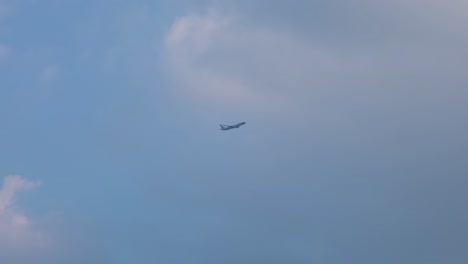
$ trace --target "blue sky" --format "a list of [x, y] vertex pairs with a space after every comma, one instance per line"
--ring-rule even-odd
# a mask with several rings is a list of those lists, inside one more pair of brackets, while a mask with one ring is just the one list
[[[466, 211], [468, 179], [468, 94], [467, 85], [468, 6], [465, 1], [399, 0], [390, 2], [361, 0], [301, 1], [222, 0], [204, 1], [69, 1], [0, 0], [0, 263], [22, 264], [97, 263], [332, 263], [465, 263], [468, 258], [468, 215]], [[218, 131], [218, 123], [248, 122], [240, 130]]]

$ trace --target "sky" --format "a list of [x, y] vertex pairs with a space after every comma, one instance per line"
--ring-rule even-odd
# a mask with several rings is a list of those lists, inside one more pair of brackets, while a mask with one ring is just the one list
[[[268, 0], [142, 0], [136, 1], [0, 0], [0, 264], [108, 264], [153, 263], [164, 264], [257, 263], [340, 264], [344, 263], [461, 264], [468, 260], [468, 121], [468, 28], [468, 2], [460, 0], [407, 0], [381, 1], [359, 0]], [[219, 131], [219, 123], [232, 124], [244, 121], [247, 125], [235, 130]]]

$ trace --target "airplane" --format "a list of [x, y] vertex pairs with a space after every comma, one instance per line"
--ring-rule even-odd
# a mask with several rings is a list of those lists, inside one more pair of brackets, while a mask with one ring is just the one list
[[243, 125], [247, 123], [246, 122], [242, 122], [234, 125], [228, 125], [220, 124], [220, 130], [229, 130], [234, 128], [238, 128]]

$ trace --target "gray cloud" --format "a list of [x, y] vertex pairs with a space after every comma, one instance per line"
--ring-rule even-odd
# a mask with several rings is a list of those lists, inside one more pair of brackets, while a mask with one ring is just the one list
[[[215, 8], [189, 14], [176, 20], [166, 37], [166, 62], [175, 83], [175, 93], [189, 101], [200, 102], [195, 106], [186, 103], [186, 108], [214, 121], [223, 116], [248, 116], [251, 120], [233, 144], [216, 137], [217, 150], [229, 149], [221, 158], [200, 163], [192, 170], [174, 169], [173, 179], [160, 180], [165, 189], [183, 189], [182, 194], [165, 194], [187, 207], [205, 207], [212, 215], [201, 221], [205, 236], [200, 237], [199, 258], [205, 260], [210, 247], [216, 248], [213, 261], [278, 261], [341, 263], [394, 263], [445, 262], [462, 263], [467, 256], [464, 250], [468, 242], [464, 236], [468, 231], [463, 204], [468, 199], [464, 191], [468, 183], [465, 179], [468, 127], [464, 119], [468, 112], [468, 80], [464, 71], [468, 66], [463, 48], [468, 36], [463, 26], [466, 22], [462, 1], [432, 2], [412, 1], [377, 3], [369, 1], [336, 1], [324, 3], [305, 1], [248, 1], [235, 2], [218, 1]], [[183, 149], [206, 149], [203, 144], [192, 143]], [[177, 164], [194, 165], [180, 155]], [[249, 127], [259, 134], [249, 134]], [[215, 241], [226, 241], [219, 246]]]
[[[190, 96], [203, 98], [211, 103], [220, 100], [225, 104], [234, 103], [242, 103], [244, 107], [254, 106], [267, 107], [272, 113], [297, 111], [289, 118], [303, 114], [312, 115], [316, 120], [325, 115], [327, 123], [332, 118], [338, 118], [337, 122], [345, 122], [354, 115], [374, 115], [377, 109], [380, 114], [387, 114], [396, 107], [402, 110], [394, 113], [400, 114], [412, 108], [419, 111], [438, 109], [424, 109], [432, 104], [440, 106], [440, 111], [453, 111], [451, 101], [457, 104], [461, 97], [466, 99], [468, 93], [461, 87], [468, 81], [463, 72], [465, 62], [456, 58], [462, 50], [450, 46], [457, 44], [452, 40], [436, 43], [428, 41], [424, 35], [408, 35], [395, 29], [395, 34], [400, 33], [393, 41], [368, 42], [366, 47], [349, 46], [349, 37], [345, 35], [334, 41], [337, 45], [330, 44], [328, 40], [314, 37], [311, 32], [294, 33], [282, 27], [270, 27], [260, 23], [245, 24], [241, 17], [220, 11], [213, 11], [203, 14], [193, 14], [177, 19], [166, 39], [166, 54], [176, 79], [183, 81], [182, 87], [187, 87]], [[442, 37], [443, 32], [435, 31], [431, 35], [434, 39]], [[361, 28], [357, 27], [354, 31], [359, 36]], [[368, 107], [374, 107], [374, 111], [366, 113]], [[367, 8], [368, 16], [374, 13]], [[393, 17], [395, 22], [399, 22], [399, 17]], [[385, 34], [389, 30], [384, 30], [380, 33]], [[418, 114], [426, 115], [427, 111]], [[300, 6], [300, 10], [307, 8]]]

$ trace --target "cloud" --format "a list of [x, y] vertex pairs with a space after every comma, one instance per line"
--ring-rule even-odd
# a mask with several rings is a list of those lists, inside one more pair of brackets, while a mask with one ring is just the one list
[[29, 191], [40, 186], [40, 183], [27, 180], [21, 176], [13, 175], [4, 178], [3, 185], [0, 191], [0, 251], [20, 252], [41, 250], [50, 246], [51, 244], [51, 237], [42, 230], [38, 229], [36, 223], [22, 212], [18, 207], [16, 202], [17, 193]]
[[[165, 37], [164, 64], [175, 84], [174, 92], [180, 97], [199, 102], [200, 109], [206, 108], [238, 111], [239, 107], [252, 114], [256, 113], [277, 118], [284, 118], [291, 122], [300, 122], [305, 119], [314, 120], [315, 124], [335, 130], [354, 126], [349, 121], [360, 117], [377, 121], [377, 115], [403, 115], [408, 109], [417, 110], [407, 115], [428, 115], [423, 110], [427, 105], [436, 104], [442, 107], [436, 110], [447, 111], [451, 104], [468, 95], [462, 88], [468, 81], [463, 71], [468, 65], [458, 58], [463, 52], [460, 38], [468, 34], [458, 34], [455, 25], [452, 32], [428, 26], [442, 21], [445, 15], [439, 14], [429, 19], [426, 13], [418, 15], [420, 2], [415, 0], [410, 3], [402, 2], [398, 4], [378, 4], [368, 1], [354, 1], [350, 7], [360, 11], [355, 15], [350, 11], [345, 14], [336, 9], [327, 6], [328, 18], [336, 18], [335, 22], [350, 30], [346, 34], [333, 27], [327, 32], [316, 27], [328, 23], [323, 17], [285, 17], [291, 23], [308, 22], [314, 30], [290, 30], [288, 26], [268, 25], [252, 18], [246, 19], [234, 12], [229, 12], [222, 8], [200, 13], [191, 13], [176, 19]], [[457, 10], [453, 3], [442, 10], [448, 12]], [[296, 7], [299, 11], [309, 5], [304, 2]], [[402, 14], [394, 12], [397, 7], [404, 8]], [[416, 34], [411, 30], [417, 30], [422, 34]], [[276, 13], [284, 10], [277, 8]], [[431, 3], [431, 7], [439, 4]]]
[[276, 109], [294, 109], [294, 98], [298, 91], [316, 86], [314, 78], [344, 70], [342, 65], [352, 64], [354, 68], [359, 68], [359, 61], [346, 62], [318, 43], [312, 43], [283, 31], [274, 30], [242, 24], [240, 20], [234, 16], [230, 16], [218, 11], [210, 11], [206, 14], [193, 14], [178, 18], [174, 23], [165, 39], [165, 48], [166, 62], [173, 79], [180, 83], [179, 95], [186, 96], [207, 104], [221, 104], [229, 108], [237, 108], [240, 104], [244, 108], [255, 111], [259, 110], [277, 113]]
[[[251, 156], [252, 163], [259, 164], [259, 173], [253, 173], [255, 165], [239, 166], [245, 169], [245, 173], [233, 173], [236, 181], [249, 174], [252, 185], [263, 187], [284, 176], [284, 185], [298, 184], [285, 192], [285, 196], [294, 197], [304, 187], [303, 204], [291, 203], [304, 210], [310, 204], [310, 210], [298, 218], [306, 219], [297, 234], [299, 238], [310, 238], [324, 244], [323, 262], [340, 263], [344, 259], [370, 263], [377, 259], [387, 262], [418, 262], [427, 257], [466, 258], [459, 235], [461, 230], [467, 231], [460, 201], [464, 199], [460, 175], [466, 175], [466, 166], [461, 162], [467, 149], [468, 79], [465, 72], [468, 67], [464, 45], [468, 39], [463, 16], [457, 15], [461, 2], [411, 1], [384, 2], [368, 1], [297, 1], [272, 1], [243, 1], [233, 9], [220, 9], [190, 13], [175, 20], [165, 38], [165, 67], [172, 76], [174, 93], [184, 99], [202, 102], [196, 107], [183, 104], [184, 109], [198, 112], [208, 109], [223, 113], [246, 111], [252, 121], [243, 136], [257, 135], [246, 153], [254, 150], [257, 144], [270, 143], [272, 152]], [[439, 218], [431, 214], [439, 204], [448, 212]], [[280, 222], [275, 230], [290, 228], [289, 221], [279, 216]], [[261, 163], [270, 154], [280, 158]], [[394, 218], [380, 217], [377, 211], [385, 212]], [[262, 222], [262, 226], [274, 223], [273, 217]], [[274, 129], [269, 129], [271, 124], [264, 116], [272, 117]], [[283, 237], [275, 237], [270, 241], [288, 241]], [[315, 201], [324, 202], [323, 206], [312, 206]], [[373, 248], [368, 252], [360, 252], [361, 248]], [[252, 11], [251, 5], [259, 6], [258, 11]], [[269, 5], [269, 13], [264, 10], [265, 2]], [[447, 234], [442, 243], [439, 234]], [[264, 190], [253, 195], [264, 195]], [[258, 234], [256, 229], [249, 238]], [[407, 197], [420, 197], [419, 201]], [[284, 251], [268, 250], [280, 254]], [[279, 191], [271, 196], [278, 198]], [[228, 183], [230, 176], [222, 179]], [[272, 168], [271, 174], [264, 168]], [[352, 206], [336, 206], [341, 203]], [[239, 158], [236, 152], [232, 159]], [[197, 172], [186, 172], [198, 176]]]
[[17, 192], [30, 190], [36, 187], [40, 184], [39, 183], [26, 180], [20, 176], [8, 176], [4, 178], [3, 187], [0, 191], [0, 215], [3, 215], [7, 209], [11, 206], [14, 201], [14, 197]]
[[100, 249], [101, 245], [94, 236], [86, 230], [81, 222], [68, 219], [61, 212], [50, 212], [42, 217], [31, 217], [27, 215], [17, 201], [19, 194], [31, 191], [41, 186], [40, 182], [30, 180], [18, 175], [5, 176], [0, 191], [0, 263], [19, 264], [28, 264], [33, 263], [38, 264], [73, 263], [107, 263], [105, 253]]
[[240, 82], [243, 81], [232, 76], [224, 76], [217, 74], [211, 66], [200, 63], [200, 59], [212, 49], [214, 42], [218, 41], [225, 27], [229, 26], [230, 22], [228, 18], [224, 18], [214, 13], [205, 16], [193, 15], [182, 17], [176, 20], [165, 40], [166, 44], [167, 59], [176, 78], [182, 80], [182, 86], [187, 85], [189, 90], [184, 91], [194, 96], [207, 97], [211, 100], [221, 100], [226, 101], [230, 99], [235, 102], [249, 100], [254, 96], [251, 90]]

